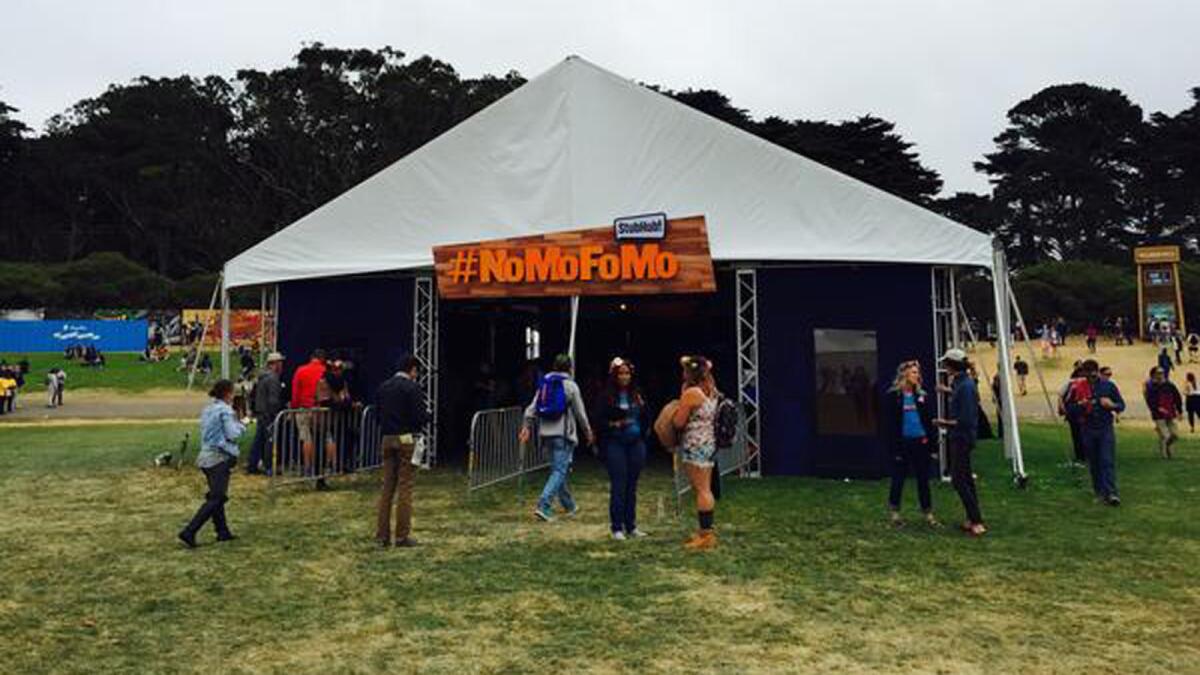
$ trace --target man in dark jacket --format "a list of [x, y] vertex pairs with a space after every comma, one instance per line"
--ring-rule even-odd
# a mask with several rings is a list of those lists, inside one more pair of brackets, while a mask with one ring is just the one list
[[255, 384], [251, 404], [256, 420], [256, 430], [246, 468], [246, 474], [258, 474], [260, 461], [265, 472], [269, 475], [273, 469], [272, 427], [276, 417], [285, 406], [284, 387], [281, 375], [284, 363], [284, 356], [276, 351], [268, 356], [265, 370], [259, 377]]
[[[383, 477], [382, 493], [378, 503], [376, 539], [379, 546], [410, 547], [418, 543], [411, 537], [412, 493], [416, 469], [412, 461], [416, 435], [423, 431], [428, 420], [428, 407], [423, 391], [416, 381], [419, 366], [415, 357], [407, 356], [401, 359], [398, 372], [379, 387], [376, 400], [382, 435]], [[396, 526], [394, 540], [391, 529], [391, 515], [394, 498], [396, 502]]]
[[947, 430], [948, 454], [952, 483], [963, 504], [966, 516], [962, 529], [971, 536], [981, 536], [987, 531], [980, 510], [978, 495], [971, 464], [971, 455], [978, 437], [979, 414], [979, 398], [976, 382], [968, 375], [969, 365], [965, 352], [959, 349], [950, 349], [939, 361], [953, 379], [947, 393], [951, 395], [947, 411], [948, 418], [934, 420], [936, 425]]
[[1173, 447], [1178, 438], [1176, 421], [1183, 410], [1183, 402], [1181, 394], [1175, 384], [1166, 379], [1163, 369], [1156, 367], [1150, 371], [1151, 378], [1145, 389], [1145, 400], [1154, 422], [1159, 439], [1160, 453], [1163, 458], [1170, 459], [1173, 455]]

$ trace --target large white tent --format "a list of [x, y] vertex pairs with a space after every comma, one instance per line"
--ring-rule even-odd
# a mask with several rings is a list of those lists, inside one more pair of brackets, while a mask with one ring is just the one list
[[371, 273], [431, 266], [433, 246], [604, 225], [619, 216], [663, 211], [672, 216], [706, 215], [715, 260], [881, 262], [992, 266], [991, 239], [983, 234], [770, 143], [576, 57], [570, 57], [492, 105], [227, 263], [224, 276], [228, 288], [300, 279]]
[[[226, 263], [222, 277], [224, 318], [228, 320], [228, 290], [240, 287], [267, 286], [290, 281], [432, 268], [432, 247], [604, 225], [617, 217], [663, 211], [671, 217], [705, 215], [713, 260], [744, 263], [797, 262], [914, 264], [984, 268], [992, 271], [1001, 363], [1009, 361], [1009, 293], [1003, 258], [990, 237], [766, 141], [573, 55], [447, 132]], [[1008, 369], [1001, 369], [1006, 446], [1018, 475], [1023, 475]]]

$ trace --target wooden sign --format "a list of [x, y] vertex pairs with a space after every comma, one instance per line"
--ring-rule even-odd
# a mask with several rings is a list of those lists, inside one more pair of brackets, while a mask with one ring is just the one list
[[704, 216], [669, 219], [662, 213], [617, 219], [612, 226], [499, 240], [435, 247], [433, 253], [440, 297], [447, 299], [687, 293], [708, 293], [716, 290]]

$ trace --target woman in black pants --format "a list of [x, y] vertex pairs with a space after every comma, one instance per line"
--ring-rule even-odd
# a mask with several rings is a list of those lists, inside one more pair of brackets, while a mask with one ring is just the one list
[[238, 439], [246, 429], [238, 420], [230, 404], [234, 394], [234, 384], [226, 378], [216, 382], [209, 394], [212, 400], [201, 413], [200, 423], [201, 439], [201, 450], [196, 461], [197, 466], [204, 472], [208, 487], [204, 502], [189, 523], [178, 535], [179, 540], [190, 549], [197, 546], [195, 538], [200, 529], [211, 519], [215, 528], [218, 541], [228, 541], [236, 538], [229, 530], [226, 520], [225, 509], [231, 472], [239, 454]]
[[916, 481], [920, 506], [927, 523], [932, 526], [940, 525], [933, 513], [929, 486], [930, 464], [930, 453], [935, 446], [930, 440], [935, 432], [930, 406], [930, 400], [923, 388], [919, 361], [906, 361], [898, 367], [895, 380], [890, 390], [892, 407], [895, 412], [895, 439], [892, 451], [892, 476], [888, 502], [891, 522], [898, 526], [904, 524], [900, 512], [901, 500], [904, 483], [910, 472]]

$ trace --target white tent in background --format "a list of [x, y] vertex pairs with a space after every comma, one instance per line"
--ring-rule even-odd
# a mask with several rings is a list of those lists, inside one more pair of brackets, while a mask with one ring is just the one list
[[[807, 261], [923, 264], [993, 268], [1002, 261], [988, 236], [789, 151], [577, 57], [572, 56], [410, 154], [229, 261], [223, 271], [225, 290], [290, 281], [432, 267], [432, 247], [604, 225], [621, 216], [651, 212], [705, 216], [714, 261]], [[996, 275], [1002, 359], [1008, 360], [1007, 293], [1004, 275]], [[1019, 441], [1014, 429], [1006, 435], [1006, 447], [1019, 464]], [[1014, 409], [1006, 371], [1001, 370], [1006, 410]], [[1006, 432], [1016, 425], [1015, 414], [1004, 418]]]
[[991, 241], [987, 236], [766, 141], [576, 57], [570, 58], [227, 263], [225, 273], [229, 288], [307, 278], [361, 274], [432, 266], [432, 246], [603, 225], [622, 215], [664, 211], [672, 216], [705, 214], [714, 260], [902, 262], [992, 267]]

